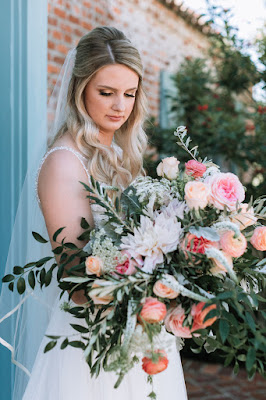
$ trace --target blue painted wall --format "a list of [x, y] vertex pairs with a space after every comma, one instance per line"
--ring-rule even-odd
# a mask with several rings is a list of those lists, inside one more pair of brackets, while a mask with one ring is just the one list
[[[9, 0], [0, 2], [0, 46], [1, 52], [0, 75], [0, 125], [1, 129], [0, 140], [0, 188], [1, 192], [0, 201], [0, 275], [3, 276], [11, 232], [14, 221], [20, 192], [26, 172], [28, 161], [34, 151], [34, 145], [39, 135], [45, 134], [46, 104], [46, 70], [47, 48], [47, 0]], [[13, 368], [10, 362], [10, 352], [0, 345], [0, 365], [1, 399], [10, 400], [12, 391], [12, 374]]]

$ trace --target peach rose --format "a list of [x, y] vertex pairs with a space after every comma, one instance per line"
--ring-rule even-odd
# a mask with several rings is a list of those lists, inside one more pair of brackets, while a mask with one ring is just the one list
[[149, 323], [156, 323], [162, 321], [165, 317], [167, 310], [165, 304], [161, 302], [155, 298], [151, 297], [147, 297], [149, 298], [146, 298], [144, 304], [140, 313], [139, 320], [143, 320]]
[[213, 242], [202, 237], [198, 237], [193, 234], [189, 233], [185, 236], [185, 237], [181, 245], [184, 251], [191, 251], [189, 252], [204, 254], [206, 249], [206, 248], [213, 247], [217, 248], [218, 246], [217, 242]]
[[179, 161], [174, 157], [168, 157], [164, 159], [163, 159], [161, 163], [157, 166], [157, 172], [158, 176], [162, 176], [165, 177], [170, 180], [177, 178], [179, 170], [179, 165], [180, 161]]
[[127, 258], [124, 263], [118, 264], [115, 269], [116, 269], [117, 272], [121, 274], [130, 275], [134, 274], [136, 271], [136, 267], [140, 268], [143, 264], [143, 260], [141, 256], [137, 257], [136, 259], [132, 258], [129, 252], [125, 250], [123, 250], [122, 249], [121, 254], [127, 256]]
[[153, 375], [161, 372], [167, 368], [169, 362], [167, 358], [167, 354], [162, 350], [157, 350], [156, 353], [159, 353], [159, 357], [157, 362], [153, 362], [152, 359], [153, 358], [145, 357], [142, 360], [142, 367], [145, 372], [150, 375]]
[[196, 179], [197, 178], [202, 177], [206, 170], [206, 166], [202, 163], [199, 162], [195, 160], [190, 160], [186, 163], [185, 164], [185, 170], [186, 174], [192, 176]]
[[203, 306], [207, 303], [201, 302], [197, 304], [192, 305], [191, 314], [193, 318], [193, 323], [192, 327], [191, 332], [193, 332], [199, 329], [203, 329], [209, 326], [210, 326], [216, 321], [217, 317], [210, 318], [205, 321], [204, 320], [206, 316], [212, 309], [216, 309], [216, 305], [214, 304], [207, 307], [203, 310]]
[[103, 271], [103, 266], [104, 268], [103, 262], [100, 257], [94, 256], [91, 256], [87, 257], [85, 262], [86, 270], [87, 275], [92, 275], [94, 274], [98, 276], [98, 277], [102, 275]]
[[185, 186], [185, 199], [187, 204], [190, 209], [204, 209], [207, 205], [209, 200], [210, 192], [210, 187], [204, 183], [203, 182], [193, 181], [189, 181]]
[[260, 227], [256, 227], [250, 241], [254, 248], [261, 251], [266, 251], [266, 226], [258, 226]]
[[232, 231], [227, 231], [221, 236], [220, 240], [220, 244], [223, 251], [233, 257], [239, 257], [244, 254], [245, 251], [247, 246], [247, 242], [245, 237], [242, 233], [237, 237], [235, 237], [235, 233]]
[[[212, 261], [214, 266], [210, 269], [210, 273], [215, 276], [219, 274], [225, 274], [227, 273], [227, 269], [226, 268], [221, 262], [214, 258], [210, 260]], [[233, 270], [233, 262], [232, 257], [228, 254], [222, 251], [221, 252], [226, 259], [228, 263], [231, 267]]]
[[257, 219], [254, 215], [254, 211], [253, 207], [250, 207], [247, 211], [248, 205], [247, 203], [242, 203], [241, 205], [240, 203], [241, 212], [239, 213], [234, 214], [233, 217], [230, 218], [232, 222], [238, 225], [240, 229], [240, 230], [244, 230], [245, 228], [249, 226], [254, 225], [257, 220]]
[[[153, 289], [154, 294], [160, 297], [165, 298], [172, 299], [176, 298], [179, 294], [179, 293], [168, 287], [159, 280], [154, 284]], [[168, 278], [175, 280], [172, 276], [167, 274]]]
[[239, 180], [237, 176], [231, 173], [219, 173], [211, 177], [208, 181], [211, 186], [211, 191], [210, 200], [211, 204], [218, 209], [223, 210], [225, 205], [230, 211], [235, 210], [237, 202], [242, 203], [245, 197], [245, 192], [243, 186]]
[[113, 299], [113, 296], [110, 294], [105, 295], [100, 297], [101, 296], [93, 292], [93, 289], [97, 288], [101, 288], [100, 287], [104, 290], [104, 287], [101, 286], [94, 282], [92, 285], [92, 289], [88, 294], [91, 298], [93, 301], [95, 305], [106, 305], [110, 303]]
[[189, 327], [183, 326], [183, 323], [185, 318], [185, 314], [184, 310], [180, 304], [178, 307], [172, 308], [168, 311], [164, 321], [166, 329], [168, 332], [172, 332], [175, 336], [185, 338], [191, 338], [192, 336]]

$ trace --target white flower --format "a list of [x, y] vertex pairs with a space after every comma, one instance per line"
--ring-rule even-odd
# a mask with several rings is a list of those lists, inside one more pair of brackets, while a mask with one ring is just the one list
[[163, 158], [162, 162], [158, 165], [156, 170], [158, 175], [159, 176], [163, 176], [169, 179], [170, 180], [176, 179], [178, 175], [179, 169], [179, 165], [180, 161], [179, 161], [174, 157], [168, 157], [164, 159]]
[[179, 201], [176, 197], [176, 199], [174, 199], [167, 205], [169, 206], [163, 206], [161, 210], [167, 218], [173, 218], [177, 217], [181, 219], [185, 218], [184, 217], [184, 212], [188, 212], [189, 210], [186, 204], [187, 203], [183, 201]]
[[163, 263], [164, 259], [164, 255], [173, 251], [176, 250], [180, 240], [180, 236], [182, 232], [181, 225], [175, 218], [170, 218], [163, 212], [160, 214], [156, 214], [153, 222], [150, 218], [141, 215], [140, 223], [140, 227], [134, 229], [134, 235], [130, 234], [122, 238], [121, 248], [128, 250], [132, 257], [136, 258], [139, 254], [145, 258], [144, 264], [142, 268], [144, 272], [151, 273], [157, 264]]

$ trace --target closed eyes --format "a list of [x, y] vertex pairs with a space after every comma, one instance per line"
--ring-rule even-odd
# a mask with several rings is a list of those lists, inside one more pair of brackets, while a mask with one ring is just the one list
[[[114, 93], [108, 92], [104, 92], [100, 91], [100, 95], [105, 96], [110, 96]], [[125, 96], [128, 97], [135, 98], [135, 95], [130, 94], [126, 93], [125, 92]]]

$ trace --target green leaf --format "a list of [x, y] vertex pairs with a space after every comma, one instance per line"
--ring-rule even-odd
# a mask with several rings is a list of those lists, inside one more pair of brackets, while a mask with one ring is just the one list
[[64, 340], [61, 345], [60, 348], [61, 349], [63, 350], [64, 349], [67, 347], [69, 342], [68, 343], [68, 338], [64, 339]]
[[81, 220], [81, 224], [80, 224], [83, 229], [85, 229], [85, 230], [90, 228], [90, 226], [88, 222], [87, 222], [85, 218], [82, 217]]
[[70, 324], [75, 330], [81, 333], [88, 333], [89, 331], [89, 329], [85, 327], [78, 325], [74, 324]]
[[63, 250], [63, 246], [59, 246], [57, 247], [52, 250], [54, 254], [59, 255], [57, 254], [61, 254]]
[[28, 275], [28, 281], [31, 288], [34, 289], [35, 285], [35, 276], [33, 271], [30, 271]]
[[63, 230], [64, 228], [65, 230], [65, 227], [61, 227], [63, 228], [60, 228], [54, 233], [53, 238], [52, 238], [55, 243], [56, 241], [58, 236]]
[[85, 349], [85, 344], [83, 342], [79, 341], [72, 341], [68, 343], [69, 345], [76, 348], [80, 348]]
[[248, 371], [252, 371], [251, 370], [255, 362], [256, 358], [256, 352], [255, 348], [251, 347], [250, 346], [247, 353], [246, 362], [246, 368]]
[[57, 343], [57, 341], [55, 340], [51, 341], [46, 345], [46, 346], [44, 350], [44, 354], [45, 353], [49, 351], [55, 347]]
[[241, 354], [237, 356], [237, 358], [238, 360], [243, 362], [246, 361], [246, 355], [245, 354]]
[[52, 270], [50, 270], [46, 273], [44, 282], [46, 287], [49, 286], [50, 282], [51, 284], [52, 276]]
[[69, 249], [74, 250], [78, 250], [78, 248], [75, 244], [68, 242], [69, 243], [64, 243], [64, 246]]
[[36, 232], [32, 232], [32, 234], [35, 240], [41, 243], [48, 243], [48, 241], [41, 236], [41, 235]]
[[230, 326], [227, 320], [221, 319], [219, 322], [219, 330], [221, 338], [223, 343], [225, 343], [226, 340], [230, 331]]
[[13, 281], [15, 277], [13, 276], [15, 275], [9, 274], [5, 275], [2, 279], [2, 282], [8, 282]]
[[235, 294], [231, 291], [226, 291], [222, 293], [221, 293], [216, 296], [218, 299], [223, 300], [230, 298], [232, 298], [234, 295]]
[[8, 289], [13, 292], [14, 286], [14, 282], [10, 282], [8, 286]]
[[45, 257], [39, 260], [35, 263], [34, 262], [34, 266], [36, 264], [37, 269], [38, 268], [45, 264], [47, 262], [51, 260], [52, 259], [54, 258], [50, 256], [46, 257]]
[[17, 282], [17, 290], [19, 294], [23, 294], [25, 290], [26, 286], [25, 283], [25, 279], [21, 277], [20, 277]]
[[249, 312], [245, 312], [246, 320], [249, 326], [254, 333], [256, 330], [256, 325], [254, 320], [252, 316]]
[[62, 336], [48, 335], [44, 335], [47, 337], [51, 339], [55, 339], [56, 340], [60, 338]]
[[13, 271], [13, 272], [15, 275], [19, 275], [23, 273], [24, 272], [24, 268], [23, 268], [19, 266], [14, 266]]
[[40, 277], [39, 275], [41, 287], [45, 284], [45, 277], [46, 273], [45, 268], [42, 268], [41, 272], [40, 273]]

